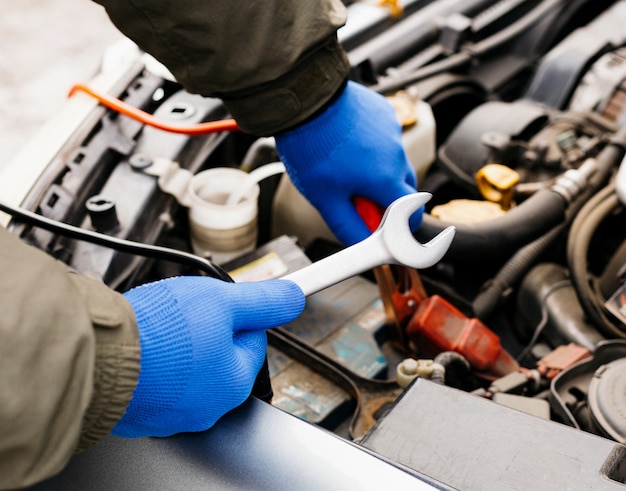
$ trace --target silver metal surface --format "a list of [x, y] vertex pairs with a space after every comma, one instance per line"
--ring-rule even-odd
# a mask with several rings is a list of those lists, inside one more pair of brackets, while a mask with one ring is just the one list
[[420, 192], [398, 198], [387, 208], [378, 228], [369, 237], [362, 241], [281, 278], [296, 282], [307, 296], [365, 271], [384, 264], [395, 264], [418, 269], [433, 266], [444, 256], [454, 238], [455, 230], [452, 226], [448, 227], [424, 245], [415, 239], [409, 225], [410, 216], [431, 199], [431, 193]]
[[212, 428], [206, 432], [181, 434], [167, 438], [149, 438], [123, 439], [110, 436], [100, 443], [75, 457], [61, 474], [32, 488], [39, 490], [88, 490], [93, 491], [126, 490], [142, 491], [167, 490], [255, 490], [341, 491], [346, 490], [446, 490], [450, 488], [419, 473], [390, 462], [372, 452], [256, 399], [252, 398], [226, 415]]

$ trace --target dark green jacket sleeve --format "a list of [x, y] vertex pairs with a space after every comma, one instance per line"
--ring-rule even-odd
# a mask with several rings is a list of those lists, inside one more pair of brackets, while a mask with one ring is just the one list
[[94, 280], [68, 272], [65, 266], [42, 252], [25, 244], [0, 227], [0, 294], [3, 310], [0, 319], [0, 458], [0, 489], [12, 489], [35, 483], [59, 472], [75, 452], [106, 436], [123, 414], [135, 388], [139, 371], [139, 342], [133, 311], [124, 297]]
[[189, 92], [221, 98], [244, 131], [259, 135], [271, 135], [297, 125], [320, 109], [340, 88], [348, 74], [349, 66], [346, 55], [337, 42], [336, 31], [346, 21], [346, 10], [341, 0], [271, 0], [261, 1], [239, 0], [94, 0], [105, 7], [111, 19], [123, 33], [165, 65]]

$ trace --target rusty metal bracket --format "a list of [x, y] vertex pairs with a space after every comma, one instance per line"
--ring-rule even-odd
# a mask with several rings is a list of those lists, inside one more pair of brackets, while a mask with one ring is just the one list
[[376, 380], [359, 376], [329, 357], [319, 352], [290, 333], [282, 328], [276, 328], [267, 331], [269, 344], [331, 381], [344, 390], [355, 400], [356, 404], [349, 427], [349, 435], [352, 440], [357, 441], [363, 437], [377, 421], [377, 415], [397, 399], [404, 390], [393, 380]]

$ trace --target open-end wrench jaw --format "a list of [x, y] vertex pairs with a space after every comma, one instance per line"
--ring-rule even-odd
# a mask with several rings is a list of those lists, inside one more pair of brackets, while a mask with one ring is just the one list
[[453, 239], [455, 231], [454, 227], [449, 227], [425, 244], [421, 244], [413, 235], [409, 223], [410, 216], [431, 199], [431, 193], [419, 192], [402, 197], [391, 203], [384, 214], [379, 226], [368, 238], [306, 267], [282, 277], [285, 279], [293, 281], [300, 286], [305, 295], [309, 295], [346, 279], [383, 264], [395, 264], [419, 269], [432, 266], [442, 258], [448, 249]]
[[442, 259], [450, 246], [455, 234], [455, 229], [452, 225], [448, 227], [424, 245], [415, 239], [409, 225], [410, 217], [431, 199], [432, 195], [426, 192], [419, 192], [414, 194], [403, 196], [392, 203], [386, 210], [378, 228], [373, 234], [382, 234], [383, 242], [389, 250], [389, 255], [394, 259], [392, 263], [419, 269], [431, 267]]

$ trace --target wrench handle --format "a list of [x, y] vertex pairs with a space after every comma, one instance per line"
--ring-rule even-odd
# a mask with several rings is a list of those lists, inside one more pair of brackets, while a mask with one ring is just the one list
[[[355, 246], [351, 246], [350, 253], [344, 253], [345, 249], [333, 255], [316, 262], [302, 269], [289, 274], [281, 278], [293, 281], [303, 290], [305, 297], [335, 284], [348, 278], [372, 268], [371, 257], [365, 262], [359, 262], [359, 253], [354, 251]], [[361, 197], [355, 197], [352, 202], [369, 229], [373, 232], [377, 229], [382, 219], [383, 211], [378, 205], [371, 201]], [[370, 254], [371, 250], [366, 252]]]
[[387, 208], [378, 228], [366, 239], [297, 271], [282, 277], [297, 283], [307, 296], [350, 277], [384, 264], [392, 264], [403, 265], [414, 268], [424, 268], [432, 266], [444, 256], [454, 236], [454, 227], [449, 227], [425, 244], [416, 241], [409, 227], [409, 217], [430, 199], [430, 193], [416, 193], [399, 198]]
[[363, 242], [361, 242], [313, 263], [301, 269], [288, 274], [280, 278], [295, 282], [307, 296], [340, 282], [348, 278], [359, 274], [389, 261], [389, 255], [382, 245]]

